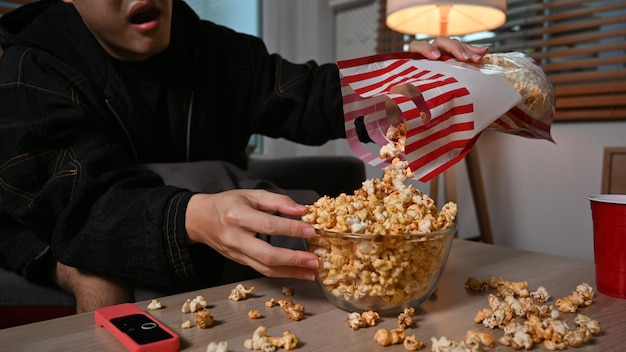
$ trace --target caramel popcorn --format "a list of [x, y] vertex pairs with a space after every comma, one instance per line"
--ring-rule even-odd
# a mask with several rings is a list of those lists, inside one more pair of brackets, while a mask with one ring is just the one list
[[549, 300], [550, 296], [550, 295], [545, 287], [541, 286], [535, 291], [530, 293], [530, 296], [534, 298], [538, 303], [545, 303]]
[[487, 333], [478, 333], [472, 330], [468, 331], [463, 340], [458, 342], [450, 340], [447, 337], [443, 336], [439, 338], [431, 337], [432, 346], [431, 349], [434, 352], [482, 352], [485, 346], [491, 347], [495, 347], [495, 343], [492, 336]]
[[371, 311], [366, 311], [359, 314], [358, 312], [353, 312], [348, 314], [347, 325], [354, 330], [359, 330], [357, 329], [368, 327], [375, 326], [380, 318], [379, 312]]
[[347, 323], [348, 326], [354, 330], [358, 330], [361, 328], [366, 326], [365, 322], [362, 316], [357, 312], [353, 312], [348, 314]]
[[291, 350], [296, 348], [299, 342], [297, 336], [289, 331], [290, 330], [287, 330], [283, 332], [283, 337], [282, 335], [281, 340], [282, 344], [279, 344], [279, 347], [281, 347], [287, 350]]
[[355, 191], [353, 195], [342, 194], [335, 198], [327, 196], [322, 197], [309, 207], [309, 213], [302, 217], [303, 221], [311, 224], [317, 229], [335, 232], [346, 233], [386, 235], [393, 234], [423, 234], [446, 229], [451, 227], [457, 213], [457, 205], [451, 202], [444, 205], [439, 212], [434, 200], [411, 185], [407, 185], [406, 181], [412, 176], [407, 162], [395, 159], [391, 167], [386, 168], [382, 179], [370, 179], [363, 182], [363, 187]]
[[237, 284], [235, 288], [231, 290], [228, 299], [235, 301], [238, 301], [247, 299], [248, 295], [249, 294], [254, 291], [255, 287], [253, 286], [248, 289], [246, 288], [241, 284]]
[[[548, 290], [541, 286], [535, 291], [529, 292], [528, 285], [525, 281], [513, 282], [490, 275], [488, 279], [484, 281], [487, 287], [497, 290], [497, 294], [488, 294], [489, 308], [482, 309], [474, 316], [474, 321], [493, 329], [498, 328], [503, 330], [504, 334], [498, 341], [503, 345], [516, 349], [531, 349], [537, 344], [542, 344], [546, 350], [562, 350], [568, 347], [579, 347], [590, 341], [601, 329], [599, 322], [581, 314], [574, 319], [575, 328], [571, 329], [565, 320], [561, 319], [561, 313], [575, 313], [579, 307], [591, 305], [594, 294], [593, 288], [585, 283], [580, 284], [570, 296], [556, 300], [556, 307], [545, 304], [550, 298]], [[469, 278], [465, 285], [467, 289], [473, 289], [480, 280]], [[535, 304], [533, 300], [539, 303]]]
[[414, 321], [413, 316], [415, 311], [416, 310], [412, 307], [408, 308], [405, 308], [403, 312], [398, 315], [397, 319], [399, 328], [406, 329], [413, 326], [414, 325]]
[[[330, 233], [326, 236], [316, 236], [310, 240], [313, 252], [321, 259], [318, 280], [332, 295], [347, 300], [368, 302], [367, 307], [374, 308], [379, 306], [372, 300], [392, 305], [406, 303], [415, 298], [425, 295], [431, 287], [430, 281], [445, 262], [450, 236], [446, 237], [440, 235], [422, 236], [410, 240], [402, 235], [425, 234], [452, 228], [457, 212], [456, 203], [446, 203], [440, 211], [431, 198], [405, 182], [411, 175], [406, 162], [395, 159], [391, 168], [387, 168], [383, 178], [367, 180], [352, 196], [342, 194], [335, 198], [324, 196], [309, 207], [309, 212], [301, 218], [319, 230], [355, 234], [355, 238], [341, 238]], [[360, 239], [358, 234], [378, 236], [374, 238]]]
[[577, 311], [578, 308], [584, 306], [588, 306], [592, 304], [594, 295], [594, 290], [587, 283], [583, 283], [578, 285], [575, 291], [572, 292], [572, 294], [562, 299], [557, 299], [556, 304], [559, 311], [564, 312], [569, 312], [573, 313]]
[[457, 344], [453, 341], [449, 340], [447, 337], [443, 336], [439, 338], [433, 337], [431, 337], [432, 348], [430, 349], [434, 352], [442, 352], [455, 351], [457, 347]]
[[[254, 332], [252, 338], [244, 340], [244, 348], [251, 350], [260, 350], [264, 351], [269, 349], [267, 348], [273, 346], [268, 340], [267, 329], [265, 326], [259, 326]], [[274, 348], [275, 351], [275, 345]]]
[[520, 53], [493, 53], [485, 55], [481, 60], [485, 68], [499, 73], [510, 82], [521, 95], [525, 105], [528, 110], [537, 116], [540, 116], [553, 110], [554, 106], [554, 89], [545, 75], [538, 66], [534, 64], [531, 58]]
[[473, 276], [469, 276], [465, 284], [465, 288], [470, 289], [476, 291], [482, 291], [486, 290], [487, 286], [487, 283]]
[[228, 343], [225, 341], [221, 341], [219, 342], [210, 342], [208, 346], [207, 347], [207, 352], [227, 352], [228, 350]]
[[208, 304], [206, 300], [203, 296], [199, 295], [192, 299], [187, 299], [183, 304], [183, 305], [181, 309], [183, 313], [187, 314], [188, 313], [193, 313], [205, 308]]
[[530, 293], [528, 289], [528, 285], [527, 281], [512, 282], [501, 278], [496, 279], [496, 289], [499, 297], [504, 297], [508, 296], [529, 297]]
[[415, 351], [419, 350], [423, 347], [423, 343], [421, 340], [417, 339], [415, 335], [408, 335], [410, 336], [406, 336], [403, 342], [403, 345], [406, 351]]
[[469, 330], [466, 334], [463, 340], [465, 345], [469, 347], [472, 350], [480, 350], [484, 346], [492, 348], [496, 346], [493, 336], [489, 333], [485, 333], [477, 332], [473, 330]]
[[380, 314], [377, 312], [370, 310], [362, 313], [361, 314], [367, 326], [375, 326], [380, 318]]
[[[382, 159], [392, 160], [397, 157], [399, 157], [405, 152], [406, 132], [406, 125], [403, 121], [396, 126], [392, 125], [389, 126], [386, 132], [386, 138], [390, 141], [385, 145], [381, 146], [379, 153], [379, 157]], [[410, 86], [414, 88], [416, 87]]]
[[385, 328], [380, 328], [375, 334], [374, 339], [378, 344], [382, 346], [386, 346], [403, 343], [406, 334], [404, 329], [394, 329], [390, 330]]
[[288, 318], [292, 320], [297, 321], [304, 319], [304, 310], [305, 310], [304, 306], [300, 304], [296, 304], [296, 303], [290, 300], [278, 300], [278, 303], [282, 310], [287, 314]]
[[214, 321], [213, 317], [208, 309], [202, 309], [197, 312], [194, 317], [195, 325], [200, 328], [207, 328], [213, 325]]
[[265, 352], [272, 351], [276, 351], [277, 348], [283, 348], [286, 350], [291, 350], [297, 348], [299, 340], [296, 335], [292, 333], [288, 330], [284, 331], [282, 337], [271, 336], [267, 334], [267, 328], [263, 326], [259, 326], [254, 332], [252, 338], [244, 341], [244, 348], [251, 350], [260, 350]]
[[293, 296], [295, 291], [293, 287], [290, 287], [286, 286], [282, 288], [282, 294], [286, 296]]
[[163, 309], [164, 307], [161, 302], [155, 299], [151, 300], [151, 301], [147, 307], [148, 310], [154, 310]]
[[523, 349], [528, 350], [532, 348], [534, 344], [532, 338], [529, 333], [529, 329], [527, 325], [523, 324], [519, 324], [515, 322], [512, 322], [504, 327], [504, 335], [498, 340], [502, 345], [509, 346], [516, 350]]
[[253, 319], [259, 319], [261, 316], [261, 314], [259, 310], [257, 310], [253, 309], [248, 312], [248, 318]]
[[281, 310], [285, 312], [289, 319], [297, 321], [304, 319], [304, 313], [305, 307], [301, 304], [295, 303], [294, 301], [285, 299], [277, 300], [275, 298], [271, 298], [270, 300], [265, 302], [265, 307], [269, 308], [273, 307], [277, 305], [280, 306]]

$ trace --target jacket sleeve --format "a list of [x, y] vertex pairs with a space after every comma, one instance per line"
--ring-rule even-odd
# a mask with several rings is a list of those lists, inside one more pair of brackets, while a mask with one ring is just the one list
[[[212, 43], [206, 54], [208, 62], [215, 62], [217, 67], [221, 67], [222, 72], [213, 72], [211, 77], [229, 72], [234, 77], [246, 77], [233, 80], [223, 79], [222, 87], [230, 92], [236, 92], [246, 108], [234, 107], [242, 110], [241, 115], [247, 116], [251, 133], [261, 134], [274, 138], [284, 138], [298, 143], [310, 145], [320, 145], [332, 139], [345, 138], [345, 132], [339, 70], [335, 63], [320, 64], [313, 61], [301, 63], [293, 63], [276, 54], [270, 54], [262, 40], [205, 22], [205, 40]], [[243, 71], [247, 71], [246, 75], [239, 75]]]
[[260, 53], [254, 57], [263, 59], [256, 61], [263, 66], [257, 66], [257, 84], [258, 94], [250, 94], [260, 100], [250, 105], [260, 107], [252, 120], [259, 133], [275, 138], [280, 137], [296, 142], [309, 145], [320, 145], [332, 139], [345, 138], [345, 132], [339, 71], [337, 65], [329, 63], [320, 65], [314, 61], [309, 61], [305, 63], [293, 63], [276, 54], [268, 55], [264, 46], [260, 45], [257, 49]]
[[[261, 88], [272, 94], [261, 94], [266, 98], [258, 105], [263, 107], [261, 119], [271, 120], [277, 117], [283, 117], [277, 125], [281, 127], [273, 130], [262, 130], [263, 133], [271, 137], [282, 137], [299, 143], [311, 145], [320, 145], [332, 139], [345, 138], [344, 120], [338, 67], [334, 64], [325, 64], [319, 65], [315, 62], [311, 61], [301, 64], [296, 64], [286, 60], [277, 54], [273, 54], [268, 57], [269, 64], [258, 73], [263, 77], [258, 80], [264, 84], [272, 82], [272, 87], [265, 86]], [[269, 126], [265, 123], [259, 126]], [[273, 81], [268, 78], [273, 77]]]
[[[64, 83], [59, 77], [72, 77], [51, 70], [38, 63], [55, 61], [50, 57], [36, 57], [29, 61], [29, 55], [11, 55], [20, 58], [20, 67], [28, 72], [16, 71], [12, 77], [7, 69], [0, 77], [0, 96], [0, 218], [7, 217], [20, 226], [8, 228], [0, 224], [3, 236], [21, 236], [25, 233], [35, 234], [44, 243], [48, 244], [55, 259], [65, 264], [91, 271], [115, 276], [145, 285], [160, 286], [181, 282], [191, 282], [196, 279], [186, 241], [184, 229], [184, 215], [191, 192], [174, 187], [164, 185], [160, 177], [149, 171], [138, 168], [129, 152], [104, 133], [95, 107], [78, 104], [81, 79]], [[5, 52], [5, 59], [9, 60], [10, 52]], [[39, 78], [26, 81], [30, 76]]]

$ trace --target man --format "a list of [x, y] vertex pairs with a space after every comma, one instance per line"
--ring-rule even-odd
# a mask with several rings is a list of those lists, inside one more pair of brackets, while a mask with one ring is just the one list
[[[307, 208], [285, 195], [270, 191], [235, 189], [246, 167], [245, 147], [252, 133], [285, 138], [304, 144], [318, 145], [332, 139], [345, 137], [338, 70], [335, 65], [295, 64], [268, 53], [261, 40], [200, 20], [182, 0], [43, 0], [20, 8], [0, 18], [0, 44], [4, 50], [0, 65], [0, 264], [24, 276], [29, 280], [44, 283], [50, 279], [76, 297], [78, 312], [132, 300], [132, 285], [144, 285], [161, 288], [220, 282], [226, 257], [268, 276], [313, 280], [318, 257], [305, 251], [279, 247], [257, 237], [258, 233], [306, 239], [314, 234], [311, 226], [291, 218], [303, 215]], [[230, 187], [217, 180], [215, 190], [200, 193], [164, 184], [161, 177], [141, 164], [188, 162], [203, 160], [215, 161], [215, 175], [229, 175]], [[435, 60], [445, 50], [461, 60], [478, 60], [486, 51], [446, 38], [440, 38], [433, 43], [412, 42], [411, 49]]]

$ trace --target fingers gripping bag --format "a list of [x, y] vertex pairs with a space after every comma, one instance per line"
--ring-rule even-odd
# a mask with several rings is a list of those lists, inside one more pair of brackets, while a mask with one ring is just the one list
[[[463, 63], [451, 58], [428, 60], [415, 53], [404, 52], [377, 55], [338, 62], [341, 78], [346, 137], [354, 154], [371, 165], [384, 169], [396, 158], [407, 161], [414, 178], [426, 183], [465, 157], [484, 130], [491, 129], [525, 137], [552, 141], [550, 129], [554, 113], [554, 90], [547, 76], [531, 58], [520, 53], [487, 54], [480, 64]], [[375, 142], [381, 148], [377, 154], [370, 152], [365, 144]]]

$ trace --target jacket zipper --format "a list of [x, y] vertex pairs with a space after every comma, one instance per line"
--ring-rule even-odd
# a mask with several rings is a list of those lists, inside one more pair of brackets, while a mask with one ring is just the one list
[[189, 162], [190, 160], [191, 138], [191, 125], [193, 112], [195, 93], [194, 95], [194, 91], [192, 91], [190, 95], [189, 105], [187, 117], [187, 126], [186, 147], [186, 161]]
[[138, 155], [136, 149], [128, 131], [122, 121], [120, 117], [112, 106], [109, 100], [105, 98], [105, 102], [109, 109], [112, 113], [113, 114], [125, 135], [129, 145], [130, 146], [134, 156], [136, 162], [137, 160], [138, 162]]

